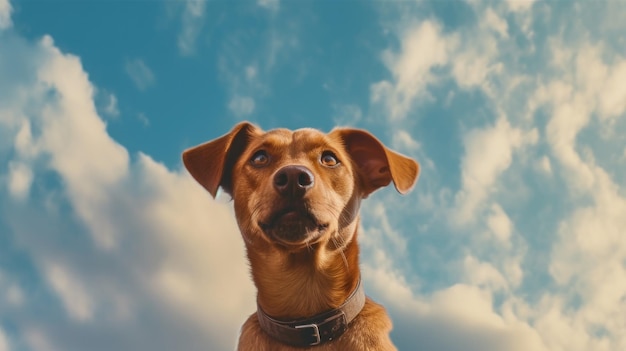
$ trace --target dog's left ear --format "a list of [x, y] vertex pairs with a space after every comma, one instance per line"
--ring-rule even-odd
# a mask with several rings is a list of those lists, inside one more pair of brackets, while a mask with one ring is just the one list
[[416, 183], [419, 173], [419, 164], [414, 160], [391, 150], [386, 147], [375, 137], [369, 133], [363, 130], [347, 128], [339, 128], [330, 132], [329, 136], [333, 137], [337, 136], [342, 140], [346, 150], [354, 162], [362, 179], [364, 196], [368, 195], [379, 188], [386, 186], [393, 180], [396, 189], [399, 193], [404, 194], [408, 193]]

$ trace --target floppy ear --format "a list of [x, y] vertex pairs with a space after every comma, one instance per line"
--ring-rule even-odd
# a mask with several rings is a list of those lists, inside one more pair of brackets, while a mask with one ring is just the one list
[[391, 150], [386, 147], [375, 137], [369, 133], [363, 130], [347, 128], [342, 128], [331, 131], [330, 135], [337, 135], [342, 139], [346, 150], [357, 167], [363, 182], [363, 187], [364, 197], [381, 187], [386, 186], [393, 180], [396, 189], [399, 193], [404, 194], [408, 193], [413, 187], [419, 175], [419, 164], [414, 160]]
[[218, 189], [221, 185], [226, 193], [231, 194], [231, 181], [232, 169], [235, 163], [248, 144], [249, 137], [253, 132], [258, 131], [257, 127], [247, 122], [243, 122], [238, 124], [228, 133], [216, 139], [186, 150], [182, 154], [183, 162], [186, 168], [196, 181], [199, 183], [215, 198]]

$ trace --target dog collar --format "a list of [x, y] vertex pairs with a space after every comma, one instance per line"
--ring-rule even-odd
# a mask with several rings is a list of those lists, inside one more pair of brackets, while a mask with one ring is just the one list
[[268, 315], [257, 305], [257, 315], [262, 330], [277, 340], [290, 345], [298, 347], [306, 347], [318, 345], [335, 339], [341, 335], [347, 330], [350, 323], [361, 311], [364, 307], [366, 298], [359, 278], [356, 288], [342, 305], [337, 308], [327, 311], [321, 313], [309, 318], [287, 321], [280, 320], [273, 318]]

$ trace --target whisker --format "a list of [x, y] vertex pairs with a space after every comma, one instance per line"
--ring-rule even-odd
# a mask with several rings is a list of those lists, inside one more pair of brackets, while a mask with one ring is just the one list
[[[349, 265], [346, 257], [343, 250], [343, 246], [341, 246], [341, 247], [339, 250], [339, 252], [347, 270], [349, 270]], [[336, 247], [340, 247], [338, 243], [336, 237], [333, 237], [331, 238]]]

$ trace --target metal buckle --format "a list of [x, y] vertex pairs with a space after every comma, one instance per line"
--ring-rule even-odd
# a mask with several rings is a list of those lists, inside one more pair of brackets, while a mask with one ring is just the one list
[[297, 329], [312, 328], [314, 332], [313, 336], [316, 338], [316, 341], [312, 343], [309, 343], [309, 346], [315, 346], [320, 344], [321, 342], [321, 337], [319, 332], [319, 328], [317, 324], [306, 324], [304, 325], [298, 325], [294, 327]]

